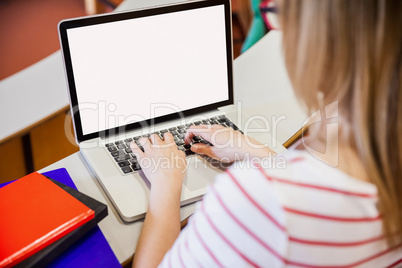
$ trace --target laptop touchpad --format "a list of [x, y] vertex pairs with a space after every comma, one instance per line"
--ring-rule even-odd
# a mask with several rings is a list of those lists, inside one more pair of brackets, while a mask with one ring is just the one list
[[185, 178], [183, 184], [191, 191], [198, 190], [206, 187], [210, 184], [214, 182], [215, 178], [220, 171], [205, 160], [198, 156], [187, 157], [188, 166]]

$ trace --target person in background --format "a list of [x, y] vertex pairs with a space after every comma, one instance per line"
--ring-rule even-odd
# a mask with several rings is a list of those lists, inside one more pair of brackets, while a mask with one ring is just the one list
[[133, 267], [279, 267], [402, 267], [402, 93], [401, 89], [402, 39], [402, 0], [279, 0], [270, 2], [269, 12], [276, 12], [283, 35], [283, 48], [286, 66], [296, 94], [311, 114], [319, 110], [321, 120], [311, 126], [308, 137], [281, 156], [287, 161], [285, 167], [264, 168], [258, 160], [273, 157], [271, 149], [236, 131], [218, 126], [203, 125], [190, 127], [185, 137], [188, 144], [194, 135], [201, 136], [214, 145], [196, 144], [190, 148], [196, 153], [227, 161], [248, 160], [241, 165], [234, 165], [216, 178], [186, 227], [180, 232], [180, 194], [186, 166], [184, 154], [178, 151], [170, 134], [166, 134], [163, 140], [156, 136], [141, 140], [144, 153], [133, 143], [131, 147], [140, 160], [168, 159], [171, 169], [149, 165], [143, 171], [152, 184], [148, 210], [133, 261]]

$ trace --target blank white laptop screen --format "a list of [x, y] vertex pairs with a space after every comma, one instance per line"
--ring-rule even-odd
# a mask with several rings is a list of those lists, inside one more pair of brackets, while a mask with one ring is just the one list
[[228, 100], [228, 83], [224, 5], [220, 5], [145, 17], [76, 28], [67, 29], [68, 39], [82, 126], [84, 135], [160, 116], [178, 112], [222, 101]]

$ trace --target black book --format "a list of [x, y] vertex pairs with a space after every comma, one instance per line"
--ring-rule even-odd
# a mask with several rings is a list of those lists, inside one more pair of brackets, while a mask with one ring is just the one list
[[86, 234], [94, 227], [103, 219], [108, 215], [107, 205], [104, 204], [72, 188], [52, 179], [47, 178], [64, 190], [95, 212], [95, 217], [91, 220], [83, 225], [74, 230], [48, 246], [40, 251], [29, 257], [15, 266], [16, 267], [43, 267], [47, 265], [54, 260], [73, 244], [82, 237]]

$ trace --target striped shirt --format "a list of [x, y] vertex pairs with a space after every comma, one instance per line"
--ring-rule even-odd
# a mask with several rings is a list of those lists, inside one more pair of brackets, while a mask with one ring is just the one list
[[389, 248], [382, 234], [381, 217], [376, 207], [378, 200], [376, 187], [372, 184], [354, 179], [337, 169], [327, 165], [305, 152], [299, 151], [291, 151], [283, 156], [285, 165], [281, 167], [267, 169], [244, 162], [238, 164], [219, 176], [210, 188], [191, 219], [161, 263], [160, 267], [319, 267], [400, 267], [402, 263], [402, 246]]

